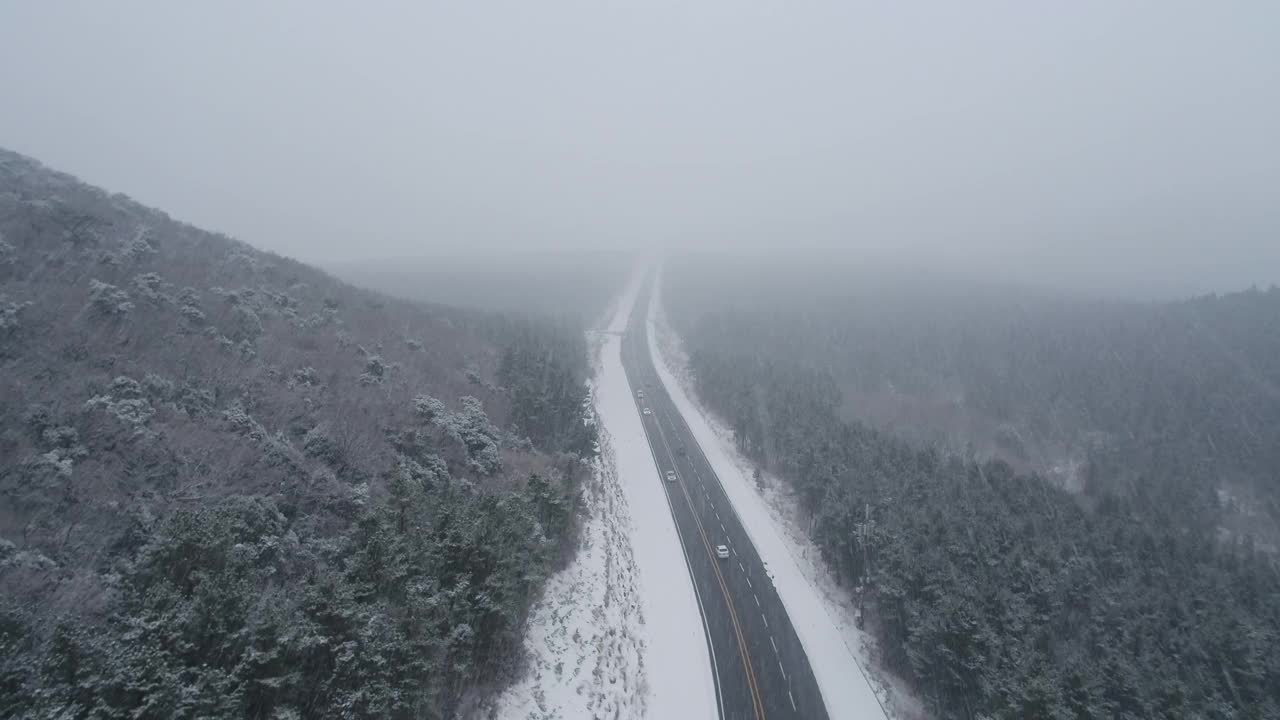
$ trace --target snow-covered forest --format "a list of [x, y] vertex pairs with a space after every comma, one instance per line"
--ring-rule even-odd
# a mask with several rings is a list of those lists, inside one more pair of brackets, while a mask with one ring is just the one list
[[452, 717], [515, 675], [527, 611], [548, 575], [573, 553], [580, 491], [595, 430], [582, 422], [588, 357], [577, 323], [406, 302], [351, 287], [304, 265], [192, 227], [8, 152], [0, 155], [0, 717]]
[[792, 485], [811, 523], [811, 534], [849, 590], [867, 602], [867, 627], [878, 638], [883, 664], [910, 680], [938, 717], [1274, 717], [1280, 710], [1280, 583], [1277, 571], [1277, 470], [1280, 466], [1280, 289], [1256, 290], [1158, 303], [1099, 300], [968, 280], [862, 275], [852, 268], [801, 269], [798, 264], [732, 268], [693, 260], [668, 263], [664, 301], [685, 344], [698, 393], [731, 427], [742, 452]]

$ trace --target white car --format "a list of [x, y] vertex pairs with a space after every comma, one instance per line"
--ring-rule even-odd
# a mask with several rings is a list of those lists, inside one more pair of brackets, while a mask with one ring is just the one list
[[717, 557], [721, 559], [725, 559], [729, 558], [730, 554], [729, 548], [725, 544], [721, 544], [716, 546], [716, 553]]
[[665, 477], [668, 482], [675, 482], [677, 478], [676, 472], [672, 471], [666, 471]]
[[650, 408], [646, 407], [643, 410], [643, 415], [644, 415], [648, 416], [652, 414]]
[[642, 389], [637, 391], [637, 397], [641, 399], [645, 398], [645, 394], [643, 390]]

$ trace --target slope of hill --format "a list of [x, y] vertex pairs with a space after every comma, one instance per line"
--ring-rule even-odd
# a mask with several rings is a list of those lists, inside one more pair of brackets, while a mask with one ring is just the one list
[[[938, 717], [1274, 717], [1280, 708], [1280, 573], [1265, 540], [1275, 537], [1274, 503], [1280, 406], [1275, 390], [1280, 291], [1251, 292], [1159, 306], [959, 293], [940, 303], [937, 288], [911, 295], [847, 291], [845, 283], [800, 282], [771, 269], [752, 279], [685, 265], [668, 274], [667, 308], [683, 339], [699, 395], [732, 429], [744, 455], [784, 480], [794, 493], [827, 563], [867, 605], [867, 619], [886, 665], [908, 678]], [[1084, 481], [1076, 494], [1037, 473], [1055, 446], [1080, 448]], [[918, 412], [907, 422], [884, 415], [891, 402], [941, 408], [962, 402], [967, 422], [954, 425], [942, 410]], [[993, 452], [957, 451], [984, 441], [984, 422], [1006, 430]], [[853, 408], [875, 391], [887, 398], [878, 409]], [[1268, 501], [1250, 503], [1251, 519], [1240, 507], [1244, 492]]]
[[511, 669], [527, 609], [547, 573], [572, 549], [582, 456], [591, 452], [593, 431], [581, 423], [587, 357], [579, 331], [544, 321], [404, 302], [351, 287], [302, 264], [190, 226], [0, 150], [0, 689], [0, 715], [8, 717], [293, 717], [308, 716], [445, 717]]

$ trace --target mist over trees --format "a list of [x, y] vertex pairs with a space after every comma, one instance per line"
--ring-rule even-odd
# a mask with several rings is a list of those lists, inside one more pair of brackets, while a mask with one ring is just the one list
[[338, 276], [361, 285], [409, 299], [452, 304], [507, 313], [534, 314], [570, 323], [579, 328], [590, 327], [601, 320], [605, 308], [618, 293], [635, 261], [635, 253], [628, 251], [540, 250], [516, 247], [499, 250], [463, 249], [395, 260], [375, 259], [331, 264], [327, 267]]
[[[847, 587], [867, 600], [868, 622], [886, 666], [903, 675], [939, 717], [1274, 717], [1280, 710], [1280, 579], [1276, 562], [1276, 448], [1280, 446], [1280, 290], [1254, 290], [1159, 304], [1096, 300], [988, 284], [944, 287], [907, 279], [897, 292], [877, 283], [863, 290], [836, 273], [788, 274], [775, 267], [733, 277], [694, 263], [669, 263], [664, 282], [666, 308], [685, 343], [699, 395], [730, 424], [742, 452], [786, 481], [811, 521], [812, 536]], [[864, 544], [859, 528], [868, 506], [873, 522]]]
[[559, 322], [401, 301], [351, 287], [307, 266], [193, 227], [0, 150], [0, 683], [0, 715], [7, 717], [450, 717], [512, 673], [528, 608], [548, 573], [573, 552], [579, 492], [595, 431], [582, 422], [587, 362], [581, 336]]

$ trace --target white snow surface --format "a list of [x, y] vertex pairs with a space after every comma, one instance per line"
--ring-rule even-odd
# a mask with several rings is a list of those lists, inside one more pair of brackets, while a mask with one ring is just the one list
[[499, 696], [489, 717], [535, 720], [566, 718], [615, 718], [619, 720], [639, 720], [644, 717], [646, 677], [642, 658], [646, 648], [642, 610], [637, 603], [637, 570], [630, 540], [630, 516], [618, 477], [611, 444], [602, 433], [600, 457], [594, 462], [593, 479], [583, 490], [588, 517], [582, 530], [582, 541], [571, 564], [549, 579], [542, 598], [532, 608], [524, 643], [529, 664], [529, 674]]
[[584, 542], [571, 564], [549, 580], [543, 598], [533, 607], [525, 640], [531, 672], [497, 699], [490, 717], [547, 720], [554, 718], [655, 718], [716, 718], [717, 710], [710, 660], [693, 587], [667, 502], [621, 362], [621, 339], [643, 279], [643, 270], [633, 275], [604, 333], [595, 337], [599, 353], [593, 385], [593, 410], [601, 431], [601, 458], [597, 461], [594, 485], [585, 492], [590, 516], [583, 530]]
[[752, 479], [752, 464], [738, 453], [729, 430], [696, 400], [677, 335], [667, 327], [660, 311], [661, 275], [659, 271], [647, 314], [649, 346], [659, 376], [721, 482], [734, 509], [766, 567], [804, 647], [831, 718], [881, 718], [913, 714], [907, 707], [911, 702], [870, 675], [866, 648], [871, 640], [855, 626], [855, 607], [846, 591], [839, 587], [801, 526], [797, 505], [774, 481], [762, 491]]
[[[645, 621], [644, 667], [648, 677], [646, 717], [658, 719], [675, 718], [716, 718], [718, 713], [710, 659], [694, 590], [665, 493], [621, 362], [621, 336], [609, 335], [604, 344], [596, 408], [612, 443], [620, 483], [630, 509], [632, 524], [632, 545], [638, 571], [638, 597]], [[625, 329], [643, 279], [643, 270], [635, 275], [609, 329], [618, 332]]]

